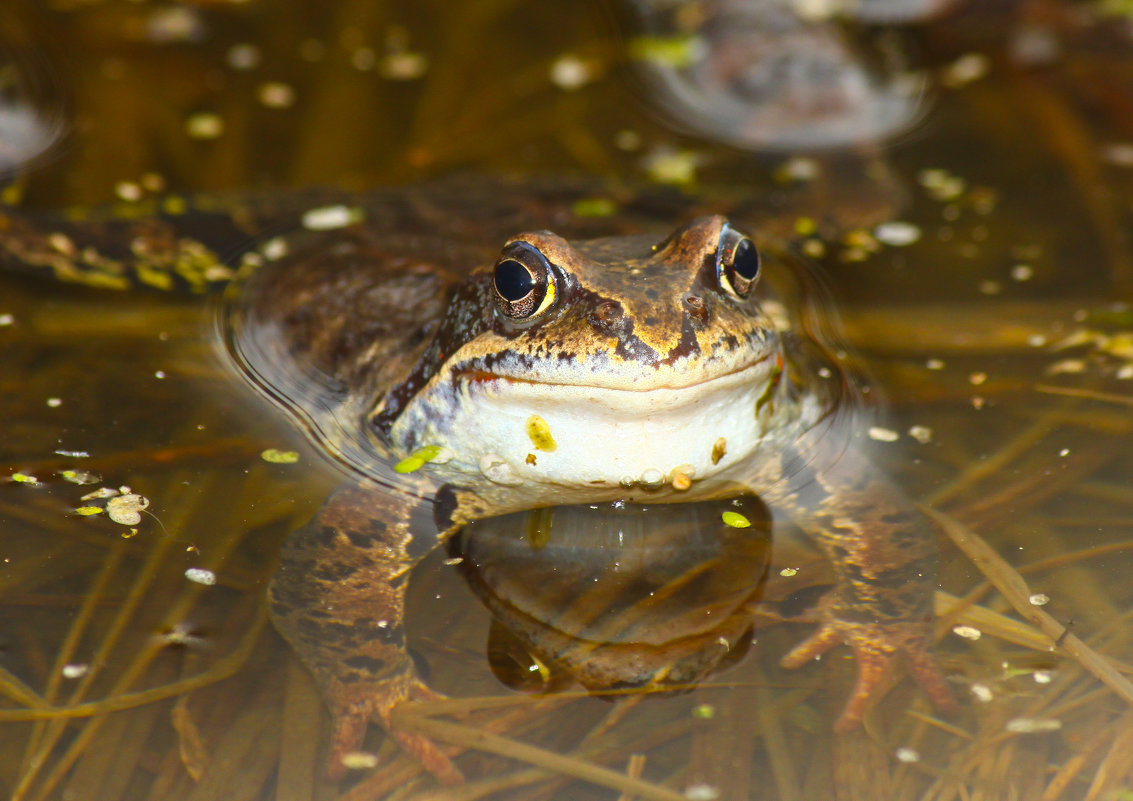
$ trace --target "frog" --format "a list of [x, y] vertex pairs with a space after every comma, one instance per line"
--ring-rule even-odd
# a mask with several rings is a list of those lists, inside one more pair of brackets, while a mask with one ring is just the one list
[[14, 209], [0, 213], [0, 262], [108, 289], [226, 286], [220, 316], [226, 353], [251, 384], [283, 409], [345, 469], [347, 478], [309, 522], [287, 537], [268, 595], [271, 620], [316, 680], [333, 720], [327, 772], [338, 778], [374, 722], [443, 783], [459, 783], [463, 774], [433, 741], [397, 725], [396, 708], [434, 695], [409, 657], [404, 624], [406, 589], [414, 567], [468, 524], [506, 514], [569, 504], [689, 504], [751, 495], [805, 530], [833, 566], [834, 586], [812, 610], [818, 628], [781, 660], [798, 668], [841, 644], [851, 648], [859, 673], [835, 728], [858, 727], [890, 664], [900, 656], [935, 705], [948, 710], [955, 702], [931, 649], [935, 530], [903, 492], [859, 451], [861, 429], [850, 378], [818, 337], [812, 298], [792, 282], [803, 268], [783, 237], [793, 217], [773, 194], [699, 200], [680, 192], [641, 193], [584, 183], [462, 179], [362, 195], [283, 193], [199, 203], [190, 215], [181, 199], [126, 216], [68, 215], [49, 224]]

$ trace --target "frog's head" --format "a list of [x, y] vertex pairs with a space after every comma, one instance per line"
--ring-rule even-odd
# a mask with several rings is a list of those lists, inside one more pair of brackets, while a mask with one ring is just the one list
[[618, 237], [571, 243], [548, 231], [524, 233], [507, 242], [493, 268], [474, 273], [455, 295], [445, 322], [411, 377], [382, 397], [373, 413], [373, 424], [404, 454], [429, 445], [444, 448], [436, 469], [447, 479], [488, 490], [521, 487], [525, 506], [649, 493], [655, 500], [695, 498], [697, 485], [751, 455], [767, 431], [782, 367], [779, 334], [755, 298], [762, 260], [754, 242], [719, 215], [694, 220], [659, 243], [652, 237]]

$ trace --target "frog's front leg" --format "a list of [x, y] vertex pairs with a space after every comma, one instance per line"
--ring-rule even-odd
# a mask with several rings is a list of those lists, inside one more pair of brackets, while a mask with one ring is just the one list
[[837, 645], [848, 644], [856, 658], [858, 674], [855, 687], [835, 727], [842, 731], [860, 724], [868, 702], [890, 664], [902, 653], [915, 679], [939, 708], [952, 708], [954, 699], [933, 655], [933, 601], [937, 556], [934, 527], [891, 482], [853, 451], [813, 474], [813, 485], [792, 499], [799, 522], [831, 562], [836, 584], [816, 608], [820, 628], [783, 658], [783, 667], [797, 668]]
[[282, 551], [281, 562], [269, 589], [272, 619], [315, 678], [333, 716], [333, 741], [327, 769], [334, 779], [344, 772], [343, 758], [360, 748], [369, 721], [377, 722], [442, 783], [462, 782], [461, 774], [429, 738], [398, 730], [390, 725], [390, 711], [404, 701], [434, 697], [419, 679], [407, 650], [403, 625], [406, 584], [412, 567], [444, 539], [433, 519], [433, 503], [414, 496], [395, 493], [370, 485], [348, 487], [333, 494], [311, 522], [291, 534]]

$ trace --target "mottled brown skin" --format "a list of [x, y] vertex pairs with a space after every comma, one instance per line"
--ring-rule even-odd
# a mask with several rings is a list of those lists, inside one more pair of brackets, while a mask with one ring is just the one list
[[[333, 496], [310, 524], [291, 535], [271, 590], [272, 618], [315, 676], [335, 717], [331, 770], [341, 772], [341, 756], [359, 747], [368, 721], [390, 728], [390, 713], [399, 703], [427, 695], [406, 655], [402, 626], [406, 579], [413, 566], [464, 522], [503, 511], [467, 486], [430, 486], [425, 480], [395, 483], [387, 465], [400, 456], [382, 433], [398, 422], [396, 412], [381, 421], [382, 399], [404, 395], [403, 403], [443, 365], [453, 346], [498, 327], [484, 275], [513, 232], [553, 227], [590, 263], [617, 260], [619, 240], [588, 245], [580, 240], [657, 230], [656, 220], [688, 217], [689, 200], [679, 197], [644, 199], [613, 193], [620, 213], [608, 219], [577, 217], [572, 204], [597, 195], [593, 186], [450, 185], [346, 199], [363, 209], [364, 222], [336, 231], [300, 231], [287, 237], [286, 255], [249, 277], [229, 304], [232, 348], [254, 383], [300, 418], [328, 448], [365, 477]], [[781, 437], [771, 436], [741, 483], [720, 489], [751, 491], [807, 529], [831, 560], [838, 584], [816, 609], [820, 629], [783, 660], [794, 667], [843, 642], [858, 658], [860, 679], [837, 726], [855, 725], [890, 661], [902, 653], [922, 686], [943, 707], [952, 700], [930, 653], [933, 533], [909, 502], [861, 457], [842, 453], [845, 443], [822, 418], [800, 426], [791, 411], [819, 390], [800, 334], [783, 338], [784, 369], [763, 400], [789, 422]], [[0, 259], [23, 270], [49, 268], [59, 278], [100, 286], [201, 287], [229, 276], [214, 254], [227, 253], [244, 269], [266, 260], [241, 232], [260, 235], [294, 227], [306, 200], [274, 197], [232, 202], [202, 214], [92, 223], [63, 221], [50, 229], [14, 213], [0, 214]], [[641, 284], [614, 271], [591, 301], [579, 324], [623, 343], [631, 333], [649, 347], [642, 366], [654, 370], [680, 349], [691, 350], [686, 333], [702, 312], [687, 301], [690, 282], [653, 299]], [[442, 781], [458, 781], [458, 771], [428, 739], [390, 732]], [[697, 349], [711, 349], [712, 322], [696, 331]], [[736, 216], [770, 220], [782, 217], [750, 206]], [[701, 275], [703, 264], [689, 264], [689, 276]], [[651, 303], [665, 304], [662, 314], [650, 314]]]

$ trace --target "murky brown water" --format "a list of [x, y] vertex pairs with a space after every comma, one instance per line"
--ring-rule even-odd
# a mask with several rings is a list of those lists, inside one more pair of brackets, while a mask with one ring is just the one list
[[[889, 218], [913, 224], [831, 242], [824, 258], [855, 355], [889, 405], [876, 431], [876, 458], [910, 493], [981, 535], [1026, 581], [1014, 591], [1028, 624], [952, 542], [942, 541], [941, 589], [978, 606], [942, 617], [940, 655], [961, 706], [937, 717], [913, 683], [899, 675], [863, 730], [835, 737], [830, 730], [854, 674], [843, 651], [798, 671], [781, 671], [777, 660], [811, 629], [758, 617], [750, 650], [689, 694], [610, 699], [516, 694], [501, 684], [578, 689], [526, 660], [439, 551], [414, 574], [409, 603], [409, 641], [431, 687], [452, 697], [409, 722], [440, 742], [462, 747], [466, 789], [442, 790], [375, 730], [366, 744], [379, 763], [332, 784], [322, 772], [329, 722], [311, 682], [264, 619], [264, 592], [283, 536], [311, 516], [342, 475], [231, 371], [216, 345], [213, 317], [200, 298], [93, 290], [0, 275], [0, 473], [39, 479], [0, 483], [0, 789], [16, 799], [618, 798], [627, 773], [649, 781], [636, 798], [1111, 799], [1133, 791], [1128, 632], [1133, 318], [1123, 305], [1133, 289], [1129, 202], [1133, 160], [1133, 22], [1101, 15], [1107, 2], [970, 2], [950, 17], [889, 32], [858, 31], [855, 47], [928, 76], [927, 100], [909, 129], [837, 161], [811, 195], [845, 227], [892, 202]], [[753, 153], [735, 125], [714, 145], [704, 118], [670, 128], [685, 107], [665, 106], [658, 80], [629, 63], [626, 40], [636, 31], [673, 32], [673, 19], [642, 18], [639, 6], [475, 1], [398, 4], [356, 0], [180, 4], [60, 2], [5, 6], [3, 46], [24, 83], [0, 83], [0, 161], [30, 158], [65, 118], [67, 134], [29, 169], [24, 193], [30, 206], [130, 204], [140, 197], [249, 188], [331, 186], [360, 189], [468, 170], [542, 175], [567, 172], [637, 182], [683, 177], [688, 191], [720, 195], [781, 192], [784, 165], [806, 173], [791, 147]], [[776, 601], [828, 580], [823, 564], [802, 541], [776, 538], [763, 597]], [[74, 513], [97, 487], [128, 487], [151, 501], [137, 525]], [[4, 117], [6, 98], [32, 97], [42, 114]], [[297, 464], [266, 463], [265, 448], [298, 452]], [[214, 571], [215, 587], [185, 580], [191, 567]], [[89, 487], [64, 479], [66, 470], [95, 473]], [[983, 632], [978, 641], [951, 632], [958, 622]]]

